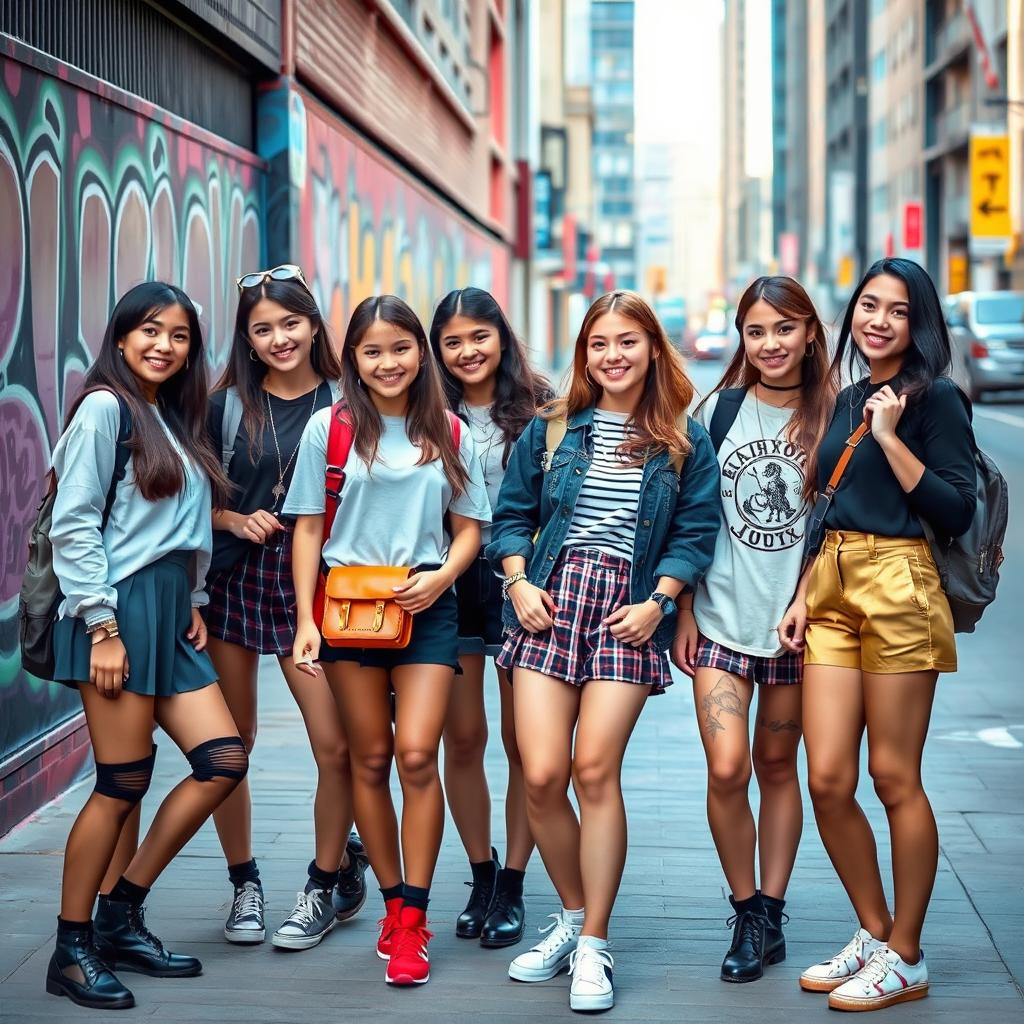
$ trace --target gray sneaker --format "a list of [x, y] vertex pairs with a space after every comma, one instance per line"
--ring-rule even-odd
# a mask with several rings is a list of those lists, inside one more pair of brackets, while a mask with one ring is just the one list
[[231, 910], [224, 926], [224, 935], [227, 941], [237, 944], [261, 944], [265, 938], [265, 903], [263, 891], [259, 882], [248, 881], [235, 888]]
[[296, 906], [288, 918], [273, 935], [272, 942], [275, 947], [298, 950], [310, 948], [320, 943], [326, 934], [333, 929], [337, 921], [331, 901], [331, 892], [316, 890], [309, 893], [301, 892], [297, 894]]

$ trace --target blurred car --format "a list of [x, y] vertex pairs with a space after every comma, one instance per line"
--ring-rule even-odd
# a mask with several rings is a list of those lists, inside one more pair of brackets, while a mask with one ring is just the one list
[[700, 360], [721, 360], [731, 348], [731, 340], [727, 334], [722, 333], [700, 332], [692, 342], [690, 354], [693, 359]]
[[965, 292], [947, 297], [944, 304], [946, 319], [952, 337], [954, 354], [954, 375], [975, 401], [987, 392], [1024, 388], [1024, 292], [1010, 291]]

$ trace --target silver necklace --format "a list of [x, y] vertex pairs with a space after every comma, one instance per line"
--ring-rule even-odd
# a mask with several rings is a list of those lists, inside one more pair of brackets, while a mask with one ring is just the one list
[[[755, 401], [755, 410], [757, 419], [759, 434], [762, 440], [767, 439], [762, 423], [760, 410], [761, 404], [757, 391], [757, 385], [756, 382], [753, 389]], [[773, 434], [773, 439], [776, 440], [780, 437], [781, 433], [787, 426], [789, 421], [788, 420]]]
[[[474, 442], [479, 447], [479, 459], [482, 466], [487, 466], [490, 452], [500, 444], [504, 445], [504, 435], [502, 430], [494, 421], [490, 413], [486, 413], [483, 419], [477, 417], [470, 411], [472, 407], [463, 401], [462, 407], [470, 426]], [[487, 431], [488, 424], [491, 428]]]
[[[284, 483], [284, 478], [297, 454], [301, 441], [295, 446], [287, 462], [282, 467], [282, 456], [273, 415], [269, 392], [265, 391], [266, 404], [273, 438], [275, 445], [279, 474], [277, 482], [271, 491], [274, 501], [274, 509], [287, 492]], [[310, 417], [315, 410], [320, 387], [324, 381], [320, 381], [313, 392], [313, 401], [310, 413]]]

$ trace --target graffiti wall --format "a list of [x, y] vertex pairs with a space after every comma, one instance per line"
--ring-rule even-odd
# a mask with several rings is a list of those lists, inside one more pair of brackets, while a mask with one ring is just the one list
[[264, 97], [261, 107], [260, 150], [274, 168], [268, 214], [271, 256], [297, 260], [306, 271], [317, 299], [340, 341], [352, 309], [367, 295], [393, 292], [406, 300], [427, 323], [438, 300], [450, 289], [471, 284], [491, 291], [503, 305], [508, 299], [509, 249], [414, 179], [349, 128], [344, 122], [300, 89], [283, 86]]
[[201, 307], [213, 372], [225, 361], [234, 307], [234, 279], [242, 270], [261, 266], [259, 195], [262, 163], [257, 158], [4, 37], [0, 45], [0, 416], [0, 762], [80, 709], [78, 698], [66, 690], [22, 673], [17, 650], [17, 596], [27, 553], [27, 533], [41, 495], [42, 481], [63, 417], [100, 342], [113, 301], [133, 284], [155, 276], [182, 285]]

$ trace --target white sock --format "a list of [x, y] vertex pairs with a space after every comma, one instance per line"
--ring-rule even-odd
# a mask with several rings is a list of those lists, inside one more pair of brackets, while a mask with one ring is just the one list
[[585, 912], [583, 908], [576, 910], [571, 910], [562, 906], [561, 913], [563, 922], [577, 929], [581, 928], [583, 923]]
[[601, 950], [605, 950], [609, 948], [609, 940], [605, 938], [600, 938], [593, 936], [581, 934], [579, 938], [578, 948], [581, 948], [585, 944], [594, 949]]

